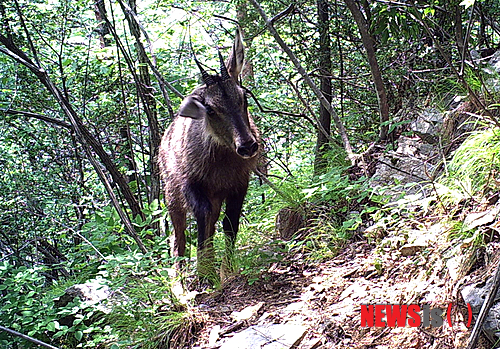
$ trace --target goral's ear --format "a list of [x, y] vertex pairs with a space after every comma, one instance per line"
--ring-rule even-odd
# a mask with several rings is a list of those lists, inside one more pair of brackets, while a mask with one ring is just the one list
[[234, 41], [232, 50], [227, 63], [227, 67], [228, 71], [232, 78], [237, 81], [240, 74], [242, 70], [244, 62], [244, 51], [243, 40], [239, 28], [237, 28], [236, 31], [235, 41]]
[[198, 100], [192, 96], [187, 96], [182, 102], [179, 111], [179, 115], [183, 117], [187, 117], [195, 119], [200, 119], [206, 117], [207, 112], [206, 111], [206, 107]]

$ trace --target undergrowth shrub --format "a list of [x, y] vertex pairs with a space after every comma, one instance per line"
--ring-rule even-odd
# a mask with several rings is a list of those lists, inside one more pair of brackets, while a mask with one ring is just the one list
[[[63, 295], [65, 288], [72, 284], [74, 280], [61, 283], [53, 282], [49, 285], [45, 276], [46, 268], [38, 266], [30, 268], [24, 266], [16, 267], [5, 261], [0, 265], [0, 323], [12, 329], [50, 344], [55, 345], [61, 348], [94, 347], [110, 339], [111, 328], [104, 326], [104, 318], [95, 316], [96, 310], [93, 305], [87, 304], [76, 298], [62, 307], [57, 304], [58, 298]], [[18, 347], [25, 348], [37, 347], [32, 343], [4, 332], [0, 332], [0, 347], [5, 349]]]
[[[150, 348], [168, 347], [165, 341], [150, 341], [155, 336], [167, 338], [173, 337], [180, 325], [186, 323], [186, 313], [172, 294], [172, 282], [169, 273], [174, 261], [169, 255], [167, 237], [161, 236], [150, 242], [148, 254], [144, 254], [138, 251], [134, 241], [126, 234], [114, 209], [105, 207], [96, 212], [93, 220], [84, 225], [80, 232], [68, 232], [80, 238], [81, 243], [73, 247], [68, 256], [68, 262], [64, 267], [72, 272], [70, 277], [53, 280], [47, 267], [37, 266], [16, 266], [7, 261], [0, 262], [0, 324], [7, 327], [60, 348], [109, 348], [113, 349], [133, 347]], [[101, 304], [84, 301], [77, 297], [61, 304], [60, 299], [67, 296], [65, 291], [68, 287], [96, 279], [111, 290], [110, 298]], [[30, 348], [35, 346], [25, 340], [0, 331], [0, 348]], [[155, 203], [144, 209], [146, 223], [151, 223], [163, 217], [165, 212]], [[142, 236], [152, 232], [142, 228], [148, 225], [136, 219], [135, 226], [143, 230], [138, 233]]]
[[305, 194], [304, 199], [307, 212], [307, 225], [302, 231], [306, 239], [305, 244], [300, 247], [308, 252], [310, 257], [314, 259], [330, 258], [336, 255], [337, 251], [358, 232], [364, 227], [371, 223], [373, 214], [379, 210], [388, 201], [385, 197], [376, 193], [365, 178], [354, 180], [349, 179], [346, 167], [334, 167], [324, 174], [319, 176], [307, 187], [301, 190]]
[[500, 184], [500, 132], [493, 128], [477, 131], [471, 134], [458, 149], [454, 152], [452, 160], [448, 163], [444, 175], [440, 178], [439, 183], [447, 188], [442, 190], [443, 198], [452, 202], [458, 202], [463, 199], [480, 199], [489, 194], [497, 192]]
[[112, 311], [106, 317], [106, 321], [113, 329], [116, 339], [113, 343], [117, 347], [137, 346], [143, 348], [159, 348], [159, 341], [150, 341], [154, 336], [167, 337], [184, 321], [184, 309], [179, 304], [172, 292], [172, 285], [169, 273], [171, 261], [153, 257], [155, 251], [145, 254], [135, 251], [106, 257], [107, 262], [100, 267], [100, 276], [106, 280], [115, 293], [117, 299], [109, 300]]
[[[289, 254], [303, 254], [307, 260], [321, 260], [335, 256], [340, 247], [371, 220], [371, 216], [386, 202], [386, 198], [375, 193], [365, 178], [353, 181], [347, 174], [348, 165], [342, 157], [331, 155], [332, 164], [324, 174], [313, 176], [312, 163], [310, 167], [305, 166], [300, 176], [290, 177], [283, 172], [270, 177], [273, 181], [272, 187], [265, 185], [265, 202], [261, 201], [262, 189], [252, 188], [248, 202], [244, 217], [238, 237], [237, 265], [242, 273], [248, 276], [250, 283], [254, 283], [271, 264], [286, 259]], [[276, 218], [280, 211], [285, 208], [303, 217], [304, 224], [290, 240], [283, 240], [276, 231]], [[275, 178], [282, 178], [278, 182]]]

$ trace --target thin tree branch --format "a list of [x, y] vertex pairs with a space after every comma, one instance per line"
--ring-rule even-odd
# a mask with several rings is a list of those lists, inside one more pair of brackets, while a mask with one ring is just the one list
[[474, 24], [474, 14], [477, 2], [474, 2], [474, 3], [470, 12], [470, 15], [469, 22], [465, 38], [463, 43], [462, 52], [460, 52], [462, 60], [461, 63], [460, 74], [463, 75], [465, 67], [466, 55], [467, 51], [473, 24]]
[[214, 14], [213, 17], [222, 19], [228, 21], [232, 22], [239, 26], [240, 26], [240, 25], [238, 21], [229, 17], [224, 16], [216, 14]]
[[22, 115], [28, 117], [34, 118], [59, 126], [63, 127], [70, 130], [74, 130], [73, 129], [72, 125], [64, 121], [43, 115], [35, 113], [24, 111], [5, 109], [0, 109], [0, 112], [2, 112], [9, 115]]
[[29, 46], [34, 58], [36, 63], [40, 66], [41, 66], [38, 56], [31, 38], [32, 37], [28, 35], [28, 30], [24, 20], [24, 17], [20, 9], [19, 2], [16, 0], [14, 2], [17, 14], [18, 14], [21, 25], [26, 35]]
[[[155, 76], [159, 83], [162, 94], [167, 104], [171, 117], [173, 117], [173, 112], [171, 106], [170, 99], [164, 87], [166, 86], [169, 89], [176, 95], [182, 99], [185, 98], [175, 87], [165, 80], [156, 67], [151, 61], [147, 55], [144, 55], [146, 59], [146, 62], [153, 72]], [[128, 17], [129, 21], [133, 21], [141, 30], [141, 31], [145, 36], [147, 41], [149, 42], [149, 38], [146, 31], [143, 26], [139, 22], [134, 12], [127, 4], [120, 0], [119, 2], [123, 10]], [[108, 19], [105, 13], [101, 13], [101, 15], [106, 22], [112, 29], [112, 33], [118, 46], [119, 39], [114, 28]], [[125, 56], [125, 51], [121, 44], [119, 45]], [[144, 47], [141, 42], [142, 50]]]
[[[19, 52], [13, 52], [16, 50], [8, 50], [3, 47], [0, 47], [0, 51], [13, 59], [17, 62], [27, 67], [31, 70], [43, 71], [43, 70], [34, 65], [31, 61], [26, 59], [28, 57], [20, 55], [19, 56]], [[0, 35], [0, 42], [7, 46], [8, 45], [4, 43], [10, 40], [1, 34]]]
[[56, 347], [51, 345], [34, 338], [23, 334], [14, 330], [1, 326], [0, 325], [0, 330], [24, 339], [33, 343], [37, 345], [43, 346], [43, 347], [51, 349], [59, 349]]
[[272, 18], [271, 18], [269, 22], [273, 25], [283, 18], [284, 17], [293, 12], [295, 8], [295, 4], [293, 3], [292, 3], [284, 10]]
[[[130, 0], [128, 5], [119, 0], [131, 33], [135, 39], [135, 46], [137, 51], [138, 69], [139, 74], [134, 74], [135, 81], [138, 87], [137, 91], [142, 101], [144, 111], [147, 117], [149, 138], [148, 141], [150, 156], [149, 164], [150, 176], [150, 181], [148, 197], [150, 203], [160, 198], [161, 186], [159, 174], [159, 169], [157, 161], [158, 153], [161, 141], [161, 137], [157, 115], [156, 102], [153, 96], [151, 84], [151, 79], [148, 67], [152, 65], [148, 57], [144, 46], [141, 40], [141, 26], [135, 15], [136, 4], [135, 0]], [[173, 117], [173, 112], [168, 94], [165, 90], [165, 96], [172, 119]], [[155, 222], [150, 225], [155, 231], [159, 231], [159, 222]], [[146, 237], [152, 237], [149, 233]]]
[[290, 86], [295, 92], [299, 99], [306, 109], [312, 116], [314, 119], [313, 126], [319, 130], [326, 138], [328, 138], [329, 142], [333, 144], [337, 144], [342, 147], [342, 144], [336, 140], [332, 138], [331, 134], [328, 133], [323, 126], [317, 116], [311, 108], [300, 92], [300, 91], [290, 80], [285, 78]]
[[55, 223], [60, 225], [64, 228], [68, 230], [80, 238], [91, 247], [102, 260], [106, 263], [108, 263], [108, 261], [104, 255], [87, 239], [82, 235], [74, 229], [69, 226], [66, 225], [52, 217], [49, 218]]
[[302, 117], [307, 119], [312, 123], [314, 122], [313, 121], [307, 117], [302, 113], [303, 114], [298, 114], [284, 111], [267, 109], [268, 108], [263, 107], [258, 100], [251, 90], [247, 89], [248, 88], [243, 87], [246, 92], [250, 95], [255, 102], [261, 112], [266, 113], [273, 113], [283, 115], [298, 117]]
[[287, 202], [292, 205], [296, 205], [298, 203], [293, 198], [283, 191], [278, 188], [275, 184], [268, 179], [268, 177], [257, 169], [254, 171], [262, 180], [262, 181], [269, 185], [270, 188], [274, 191]]
[[[17, 254], [22, 250], [29, 246], [34, 242], [36, 242], [39, 240], [43, 239], [43, 237], [35, 237], [35, 238], [30, 240], [25, 243], [20, 247], [16, 250], [14, 250], [14, 251], [4, 255], [2, 256], [4, 257], [0, 258], [0, 261], [4, 261], [5, 260], [9, 257], [13, 255]], [[9, 241], [8, 241], [4, 244], [11, 249], [10, 250], [11, 252], [13, 249]]]

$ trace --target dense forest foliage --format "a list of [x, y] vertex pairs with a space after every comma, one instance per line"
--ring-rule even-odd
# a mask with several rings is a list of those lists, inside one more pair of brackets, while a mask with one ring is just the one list
[[[473, 195], [495, 191], [499, 143], [498, 84], [486, 84], [499, 73], [483, 68], [482, 57], [490, 57], [500, 46], [500, 3], [495, 0], [470, 1], [446, 0], [425, 1], [353, 0], [282, 1], [86, 0], [3, 0], [0, 7], [0, 325], [61, 348], [176, 347], [184, 333], [175, 330], [192, 319], [171, 291], [172, 279], [169, 272], [175, 261], [170, 253], [171, 233], [156, 160], [161, 136], [174, 117], [183, 98], [200, 84], [199, 70], [194, 63], [194, 54], [210, 73], [218, 70], [218, 49], [227, 58], [237, 25], [242, 31], [246, 49], [246, 62], [241, 81], [250, 93], [249, 108], [261, 132], [265, 150], [246, 199], [235, 258], [239, 272], [251, 283], [260, 281], [260, 272], [297, 249], [313, 260], [331, 257], [368, 221], [380, 218], [388, 198], [370, 184], [376, 154], [396, 148], [399, 135], [408, 134], [409, 111], [431, 105], [445, 111], [458, 96], [468, 102], [484, 133], [475, 134], [445, 171], [443, 183]], [[77, 298], [63, 301], [66, 288], [91, 280], [108, 287], [114, 299], [104, 311]], [[276, 236], [276, 216], [285, 211], [302, 217], [302, 239], [283, 242]], [[27, 348], [30, 342], [0, 330], [0, 348]], [[196, 256], [194, 221], [188, 224], [191, 256]], [[478, 163], [466, 157], [482, 148]], [[216, 239], [217, 251], [224, 244], [220, 233]]]

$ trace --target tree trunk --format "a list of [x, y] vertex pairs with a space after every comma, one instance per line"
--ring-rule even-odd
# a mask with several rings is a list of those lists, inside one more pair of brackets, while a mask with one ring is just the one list
[[[320, 89], [323, 95], [330, 105], [332, 101], [332, 82], [330, 77], [331, 73], [331, 54], [329, 28], [329, 8], [327, 0], [317, 0], [318, 23], [319, 39], [319, 62], [320, 84]], [[314, 173], [318, 174], [324, 171], [328, 163], [327, 159], [325, 159], [325, 154], [327, 153], [329, 141], [326, 135], [318, 130], [315, 154], [314, 169]], [[320, 113], [319, 122], [327, 133], [330, 134], [331, 126], [331, 116], [329, 110], [320, 104]]]
[[110, 46], [111, 42], [108, 36], [111, 34], [108, 23], [103, 21], [105, 16], [101, 15], [106, 14], [106, 10], [104, 0], [99, 0], [94, 3], [94, 11], [97, 22], [101, 22], [98, 27], [97, 31], [99, 32], [100, 43], [102, 48]]
[[384, 142], [387, 138], [389, 124], [388, 126], [389, 116], [389, 106], [386, 92], [379, 66], [376, 58], [375, 49], [375, 44], [368, 27], [367, 22], [356, 1], [354, 0], [344, 0], [346, 4], [353, 16], [357, 24], [367, 56], [372, 76], [376, 89], [378, 100], [380, 116], [380, 127], [379, 140]]

